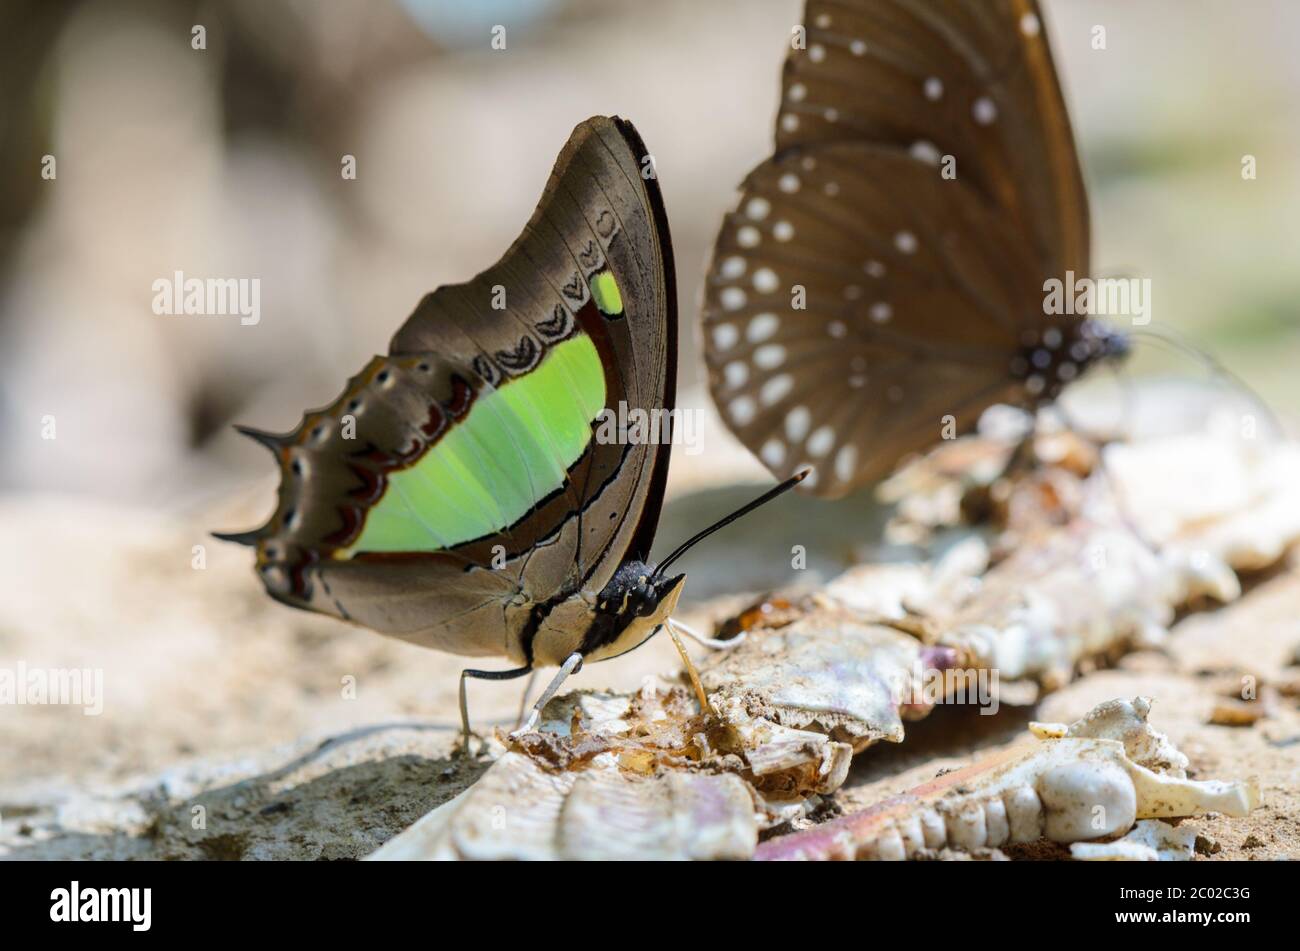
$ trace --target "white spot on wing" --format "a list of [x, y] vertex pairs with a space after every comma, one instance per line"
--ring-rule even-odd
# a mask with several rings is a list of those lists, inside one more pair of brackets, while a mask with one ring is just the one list
[[784, 460], [786, 451], [784, 444], [774, 436], [765, 442], [760, 451], [760, 455], [764, 462], [773, 467], [780, 466]]
[[990, 97], [982, 96], [975, 100], [972, 107], [972, 115], [977, 124], [985, 126], [989, 125], [996, 121], [998, 114], [997, 106]]
[[903, 230], [896, 233], [895, 238], [895, 245], [903, 254], [911, 254], [916, 251], [918, 245], [916, 237], [911, 231]]
[[780, 190], [786, 193], [793, 193], [798, 191], [801, 183], [797, 175], [790, 173], [785, 173], [778, 179], [778, 186]]
[[736, 287], [728, 287], [723, 289], [720, 295], [720, 301], [724, 310], [733, 311], [744, 307], [747, 301], [747, 297], [744, 291]]
[[937, 101], [942, 97], [944, 89], [942, 80], [939, 77], [933, 76], [926, 79], [923, 85], [923, 92], [926, 98], [931, 101]]
[[760, 221], [766, 218], [770, 210], [770, 204], [768, 200], [762, 197], [753, 197], [746, 204], [746, 213], [749, 218], [756, 221]]
[[729, 413], [733, 421], [739, 425], [746, 425], [753, 420], [756, 412], [756, 407], [752, 398], [748, 396], [741, 396], [732, 400], [728, 406]]
[[834, 468], [836, 476], [840, 481], [848, 482], [852, 479], [856, 466], [856, 447], [851, 444], [844, 444], [837, 453], [834, 462]]
[[768, 294], [775, 292], [779, 286], [779, 278], [773, 270], [767, 267], [760, 268], [753, 274], [752, 281], [754, 288], [761, 293]]
[[909, 151], [912, 156], [917, 159], [928, 164], [937, 166], [941, 158], [941, 154], [938, 148], [931, 142], [927, 140], [919, 140], [911, 146]]
[[726, 257], [722, 262], [719, 269], [719, 274], [726, 279], [733, 280], [741, 276], [745, 273], [747, 265], [746, 260], [742, 257], [738, 255]]
[[737, 230], [737, 241], [740, 246], [746, 248], [753, 248], [759, 244], [761, 237], [760, 233], [757, 228], [750, 225], [746, 225]]
[[778, 329], [779, 321], [776, 315], [768, 312], [764, 312], [754, 316], [747, 326], [746, 337], [751, 343], [758, 343], [771, 337]]
[[826, 455], [834, 445], [835, 439], [834, 430], [828, 426], [821, 426], [812, 433], [807, 440], [806, 449], [812, 455], [819, 457]]
[[783, 242], [789, 241], [794, 235], [794, 230], [793, 225], [789, 222], [784, 220], [780, 220], [774, 223], [772, 230], [773, 237], [777, 240]]
[[801, 442], [808, 431], [811, 419], [809, 410], [803, 406], [796, 406], [789, 410], [785, 417], [784, 423], [786, 436], [792, 442]]
[[783, 399], [793, 388], [793, 377], [789, 374], [783, 373], [771, 378], [764, 383], [760, 390], [760, 398], [764, 405], [771, 406]]
[[763, 369], [770, 370], [780, 366], [786, 359], [786, 348], [779, 344], [766, 344], [755, 351], [753, 358], [755, 365]]
[[715, 347], [720, 350], [727, 350], [734, 346], [739, 340], [739, 332], [735, 325], [725, 323], [715, 325], [712, 330], [713, 339]]

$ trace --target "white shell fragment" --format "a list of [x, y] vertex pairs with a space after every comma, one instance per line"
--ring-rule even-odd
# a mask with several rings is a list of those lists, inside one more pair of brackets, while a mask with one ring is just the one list
[[1226, 602], [1240, 593], [1234, 575], [1217, 560], [1204, 559], [1195, 570], [1187, 561], [1161, 558], [1131, 533], [1080, 523], [1028, 539], [984, 576], [976, 593], [947, 606], [933, 605], [941, 631], [939, 641], [962, 652], [972, 666], [995, 668], [1004, 679], [1029, 678], [1051, 689], [1069, 682], [1078, 661], [1131, 647], [1160, 644], [1177, 608], [1195, 594], [1205, 594]]
[[552, 773], [526, 755], [508, 751], [465, 793], [432, 812], [368, 857], [373, 860], [496, 859], [546, 860], [551, 859], [619, 860], [624, 859], [745, 859], [751, 855], [757, 838], [754, 803], [746, 783], [736, 775], [677, 772], [632, 779], [612, 767]]
[[[1146, 722], [1151, 701], [1140, 698], [1107, 702], [1067, 728], [1042, 724], [1032, 731], [1037, 738], [940, 777], [864, 811], [761, 844], [756, 859], [900, 859], [932, 857], [941, 849], [971, 851], [1045, 839], [1063, 843], [1112, 838], [1128, 833], [1138, 820], [1200, 815], [1211, 811], [1242, 818], [1261, 803], [1257, 783], [1196, 782], [1184, 778], [1185, 757]], [[1147, 857], [1183, 851], [1187, 833], [1170, 837], [1152, 826], [1143, 826], [1143, 831], [1120, 847], [1079, 857]]]
[[1160, 820], [1147, 819], [1137, 822], [1132, 830], [1120, 839], [1105, 843], [1077, 842], [1070, 845], [1072, 858], [1084, 861], [1189, 861], [1193, 857], [1197, 832], [1191, 824], [1184, 823], [1176, 827]]
[[921, 659], [923, 646], [916, 638], [894, 628], [868, 622], [848, 612], [830, 608], [815, 608], [786, 626], [750, 631], [746, 642], [732, 650], [714, 656], [701, 671], [702, 683], [716, 705], [745, 712], [750, 716], [797, 729], [813, 729], [860, 750], [876, 740], [902, 741], [904, 729], [899, 707], [913, 671]]
[[905, 541], [923, 541], [939, 530], [961, 526], [968, 507], [991, 509], [990, 523], [999, 531], [986, 573], [966, 577], [966, 594], [950, 574], [947, 590], [937, 590], [928, 570], [915, 570], [907, 605], [921, 616], [936, 642], [959, 650], [965, 664], [997, 670], [1003, 682], [1022, 680], [1052, 691], [1072, 679], [1081, 662], [1162, 644], [1177, 610], [1201, 598], [1227, 604], [1242, 595], [1236, 571], [1255, 571], [1277, 562], [1300, 538], [1300, 447], [1264, 438], [1246, 439], [1210, 424], [1201, 432], [1148, 436], [1135, 442], [1107, 445], [1103, 458], [1092, 444], [1072, 433], [1039, 432], [1032, 443], [1036, 464], [1002, 473], [1025, 431], [989, 411], [979, 434], [948, 442], [904, 468], [881, 487], [881, 496], [899, 504], [890, 532]]

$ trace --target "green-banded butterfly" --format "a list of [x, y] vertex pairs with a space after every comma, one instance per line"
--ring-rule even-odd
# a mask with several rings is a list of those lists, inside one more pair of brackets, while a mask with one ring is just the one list
[[265, 527], [222, 538], [256, 546], [258, 571], [270, 596], [290, 605], [335, 616], [420, 645], [464, 655], [505, 657], [519, 666], [509, 671], [466, 671], [461, 680], [461, 714], [468, 733], [464, 676], [505, 679], [548, 665], [562, 670], [536, 709], [581, 662], [617, 656], [643, 643], [670, 617], [685, 578], [647, 564], [663, 497], [670, 452], [670, 439], [597, 439], [596, 419], [618, 410], [670, 411], [674, 407], [678, 327], [672, 246], [660, 190], [644, 145], [630, 122], [598, 116], [578, 126], [559, 156], [535, 213], [500, 261], [467, 283], [441, 287], [424, 298], [391, 341], [387, 356], [373, 358], [329, 406], [307, 413], [292, 433], [277, 435], [242, 429], [274, 452], [281, 471], [278, 506]]
[[887, 474], [901, 457], [937, 441], [949, 419], [955, 431], [968, 427], [994, 402], [1038, 406], [1097, 361], [1127, 352], [1127, 338], [1093, 321], [1055, 315], [1046, 305], [1048, 283], [1089, 275], [1089, 220], [1086, 191], [1041, 16], [1035, 0], [808, 0], [803, 29], [785, 63], [773, 157], [750, 172], [716, 242], [705, 299], [706, 354], [712, 394], [730, 428], [778, 475], [815, 465], [807, 487], [834, 498]]

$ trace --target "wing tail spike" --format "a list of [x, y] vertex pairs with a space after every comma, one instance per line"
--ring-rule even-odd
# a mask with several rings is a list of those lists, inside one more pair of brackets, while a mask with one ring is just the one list
[[232, 542], [247, 546], [255, 546], [266, 534], [265, 527], [241, 532], [212, 532], [212, 537], [224, 541]]
[[288, 443], [288, 436], [276, 434], [243, 425], [234, 426], [236, 431], [262, 445], [277, 455]]

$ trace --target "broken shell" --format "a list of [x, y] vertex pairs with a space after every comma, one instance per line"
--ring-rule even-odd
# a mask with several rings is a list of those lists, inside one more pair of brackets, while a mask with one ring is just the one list
[[1128, 532], [1077, 524], [1066, 529], [1049, 532], [1030, 540], [988, 572], [975, 594], [950, 608], [941, 620], [940, 643], [962, 650], [978, 667], [996, 668], [1004, 679], [1032, 678], [1049, 687], [1068, 682], [1077, 663], [1088, 657], [1107, 654], [1131, 642], [1160, 640], [1190, 582]]
[[745, 644], [707, 660], [700, 675], [713, 704], [743, 711], [750, 716], [797, 729], [813, 729], [850, 744], [855, 752], [878, 740], [902, 741], [903, 727], [899, 710], [923, 651], [919, 641], [891, 627], [868, 623], [846, 611], [830, 608], [815, 608], [800, 619], [776, 629], [752, 629]]
[[493, 764], [474, 787], [430, 813], [367, 858], [374, 860], [490, 859], [745, 859], [752, 853], [757, 837], [754, 802], [745, 783], [736, 775], [671, 772], [647, 778], [633, 778], [613, 768], [551, 773], [522, 753], [508, 752]]
[[1189, 861], [1193, 857], [1197, 836], [1195, 828], [1186, 822], [1176, 827], [1160, 820], [1145, 819], [1136, 823], [1132, 830], [1121, 838], [1104, 843], [1077, 842], [1070, 845], [1072, 858], [1085, 861], [1123, 860], [1130, 861]]
[[[1193, 816], [1210, 811], [1241, 817], [1260, 804], [1256, 783], [1193, 782], [1182, 777], [1186, 759], [1146, 722], [1151, 702], [1145, 698], [1104, 703], [1066, 729], [1036, 730], [1039, 739], [1001, 752], [962, 769], [944, 775], [864, 811], [760, 844], [756, 859], [853, 859], [914, 858], [938, 848], [974, 850], [1046, 838], [1065, 843], [1114, 836], [1127, 830], [1140, 818]], [[916, 827], [921, 828], [924, 847], [917, 847]]]

